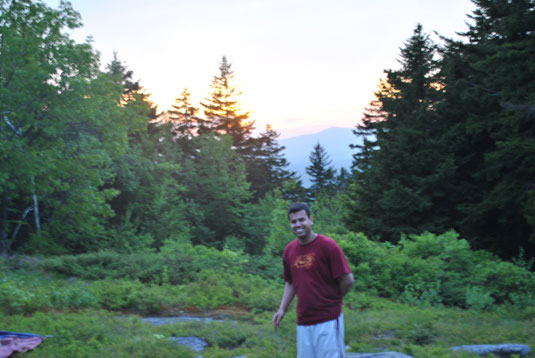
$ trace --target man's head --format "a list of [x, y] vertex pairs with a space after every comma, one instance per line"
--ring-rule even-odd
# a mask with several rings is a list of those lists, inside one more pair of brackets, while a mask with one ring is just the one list
[[293, 232], [299, 239], [301, 243], [307, 243], [311, 241], [315, 238], [316, 234], [312, 230], [313, 220], [308, 205], [300, 203], [292, 203], [288, 209], [288, 218], [290, 225], [290, 227]]
[[289, 207], [287, 212], [288, 220], [290, 216], [290, 214], [300, 212], [298, 211], [304, 210], [306, 214], [309, 218], [311, 217], [311, 213], [310, 209], [308, 205], [303, 203], [292, 203]]

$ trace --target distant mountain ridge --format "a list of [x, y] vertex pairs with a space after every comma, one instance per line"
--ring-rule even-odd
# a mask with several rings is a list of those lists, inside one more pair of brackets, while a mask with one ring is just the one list
[[316, 133], [298, 136], [279, 140], [278, 143], [282, 146], [286, 147], [284, 154], [290, 164], [289, 169], [296, 172], [301, 178], [305, 187], [310, 187], [310, 179], [306, 172], [306, 167], [310, 165], [309, 157], [315, 145], [319, 142], [325, 149], [331, 161], [331, 165], [338, 170], [342, 167], [349, 169], [352, 163], [352, 155], [357, 151], [349, 147], [350, 144], [362, 144], [362, 138], [359, 138], [353, 134], [353, 128], [332, 127]]

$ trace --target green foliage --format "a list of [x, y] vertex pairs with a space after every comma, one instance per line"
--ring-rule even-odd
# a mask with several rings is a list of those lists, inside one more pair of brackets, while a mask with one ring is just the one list
[[327, 195], [318, 195], [311, 206], [312, 215], [314, 219], [314, 232], [324, 233], [330, 235], [343, 235], [349, 232], [343, 221], [343, 218], [345, 214], [345, 208], [344, 204], [346, 201], [346, 195], [341, 192], [336, 192], [338, 193]]
[[[230, 260], [222, 267], [203, 269], [191, 275], [191, 280], [178, 285], [172, 285], [166, 277], [173, 269], [164, 267], [160, 283], [143, 283], [137, 280], [107, 278], [91, 281], [72, 278], [62, 279], [35, 270], [36, 260], [24, 259], [4, 261], [0, 275], [0, 317], [3, 329], [51, 335], [32, 355], [62, 357], [79, 356], [98, 357], [112, 352], [114, 356], [167, 357], [172, 352], [186, 358], [194, 353], [170, 343], [166, 338], [174, 336], [198, 336], [209, 343], [202, 356], [235, 358], [238, 354], [254, 357], [295, 357], [295, 303], [277, 333], [270, 323], [273, 310], [278, 306], [283, 289], [282, 283], [245, 271], [250, 269], [250, 262], [233, 266]], [[419, 357], [448, 358], [472, 357], [467, 352], [452, 352], [450, 347], [457, 345], [515, 342], [533, 345], [533, 321], [535, 314], [533, 307], [481, 305], [489, 291], [488, 286], [475, 286], [468, 299], [472, 309], [446, 308], [442, 305], [433, 306], [420, 295], [415, 305], [378, 297], [362, 290], [352, 290], [345, 298], [346, 343], [356, 352], [399, 351]], [[402, 247], [371, 242], [361, 234], [348, 234], [339, 240], [341, 246], [346, 245], [348, 258], [357, 253], [360, 260], [386, 252], [382, 265], [398, 269], [400, 263], [411, 269], [404, 260], [413, 260], [420, 255], [428, 260], [449, 250], [461, 256], [466, 249], [477, 267], [484, 268], [483, 262], [492, 258], [489, 254], [476, 257], [454, 233], [448, 233], [439, 238], [427, 235], [405, 238]], [[194, 322], [153, 327], [128, 314], [172, 314], [184, 311], [230, 315], [239, 313], [240, 321], [226, 320], [208, 323]], [[189, 255], [204, 256], [204, 267], [210, 267], [226, 257], [237, 262], [242, 254], [189, 245]], [[414, 282], [426, 283], [425, 276], [399, 277], [415, 287]], [[96, 310], [102, 308], [120, 312], [120, 316]], [[171, 253], [179, 247], [170, 243], [164, 247]], [[398, 276], [403, 276], [403, 270], [398, 270]], [[422, 270], [421, 262], [415, 266]]]
[[290, 203], [280, 197], [280, 193], [276, 192], [274, 195], [270, 195], [265, 198], [263, 202], [268, 202], [267, 206], [271, 208], [269, 228], [264, 249], [264, 253], [281, 259], [285, 246], [294, 238], [289, 227], [288, 218], [286, 212]]
[[289, 313], [277, 335], [272, 328], [270, 315], [265, 314], [255, 316], [255, 322], [223, 320], [222, 322], [212, 322], [208, 323], [194, 322], [157, 327], [158, 332], [165, 336], [197, 336], [209, 343], [209, 347], [203, 352], [203, 356], [214, 357], [235, 357], [239, 355], [245, 355], [249, 357], [295, 357], [295, 328], [293, 324], [295, 313]]
[[152, 314], [161, 312], [162, 307], [168, 307], [180, 302], [181, 295], [180, 295], [177, 287], [163, 286], [151, 284], [145, 285], [137, 281], [113, 280], [109, 280], [98, 281], [93, 283], [91, 288], [98, 300], [98, 307], [104, 308], [108, 310], [119, 311], [133, 311], [142, 314]]
[[[214, 76], [211, 85], [211, 92], [205, 102], [201, 102], [206, 118], [206, 125], [208, 129], [218, 134], [227, 135], [232, 138], [232, 144], [240, 152], [248, 147], [251, 132], [254, 128], [254, 121], [249, 119], [249, 112], [244, 112], [240, 109], [239, 98], [240, 94], [234, 84], [234, 73], [232, 69], [232, 65], [224, 55], [219, 68], [220, 72], [218, 76]], [[201, 135], [206, 130], [201, 127]]]
[[[191, 238], [190, 224], [187, 220], [188, 206], [185, 195], [186, 188], [178, 182], [178, 175], [182, 170], [180, 163], [182, 159], [181, 152], [177, 152], [175, 143], [169, 138], [162, 137], [167, 132], [166, 128], [153, 128], [151, 135], [139, 135], [139, 140], [130, 145], [128, 152], [113, 162], [116, 174], [112, 186], [121, 192], [111, 203], [116, 216], [110, 223], [110, 228], [102, 246], [118, 251], [131, 252], [148, 248], [160, 248], [166, 240], [172, 239], [181, 242], [189, 242]], [[157, 136], [162, 134], [161, 141]]]
[[77, 255], [72, 255], [58, 256], [45, 259], [38, 265], [43, 269], [49, 272], [57, 273], [67, 276], [73, 276], [88, 280], [98, 280], [108, 278], [116, 279], [121, 278], [126, 278], [143, 282], [157, 282], [161, 277], [163, 262], [162, 257], [154, 253], [145, 253], [141, 252], [128, 255], [109, 251], [101, 251], [101, 252]]
[[529, 319], [515, 320], [511, 315], [511, 311], [496, 312], [488, 313], [472, 310], [447, 309], [443, 307], [418, 307], [392, 304], [366, 309], [352, 310], [345, 309], [344, 313], [346, 325], [346, 344], [350, 345], [351, 351], [362, 352], [395, 351], [402, 352], [417, 357], [432, 357], [441, 358], [478, 357], [473, 353], [452, 351], [451, 347], [459, 345], [480, 344], [497, 344], [505, 342], [520, 342], [531, 345], [533, 341], [529, 336], [532, 323]]
[[386, 70], [386, 79], [382, 80], [372, 102], [355, 134], [364, 137], [363, 146], [356, 146], [360, 151], [354, 155], [354, 182], [349, 185], [348, 192], [346, 223], [351, 230], [364, 232], [367, 236], [384, 241], [397, 242], [401, 233], [412, 234], [425, 231], [442, 232], [452, 227], [441, 214], [452, 206], [445, 192], [454, 166], [447, 154], [445, 144], [438, 138], [443, 132], [443, 123], [436, 121], [436, 107], [440, 99], [440, 78], [436, 77], [438, 63], [434, 60], [436, 47], [418, 23], [413, 33], [401, 49], [400, 63], [402, 68], [395, 70]]
[[[286, 358], [295, 357], [295, 312], [289, 312], [278, 332], [274, 332], [271, 322], [271, 312], [263, 312], [244, 320], [225, 319], [208, 323], [196, 322], [163, 325], [154, 327], [135, 316], [118, 315], [96, 310], [87, 310], [79, 312], [63, 313], [52, 312], [36, 313], [31, 316], [16, 315], [0, 316], [4, 330], [30, 332], [52, 336], [29, 355], [44, 357], [96, 357], [112, 355], [119, 357], [193, 357], [199, 354], [170, 343], [167, 338], [176, 337], [197, 336], [210, 344], [202, 353], [204, 357], [222, 357], [229, 358], [245, 355], [249, 357], [277, 357]], [[440, 308], [418, 308], [391, 303], [363, 310], [345, 309], [346, 341], [352, 352], [399, 351], [416, 357], [437, 358], [461, 358], [478, 357], [472, 353], [451, 351], [451, 347], [456, 345], [513, 342], [520, 342], [533, 346], [533, 322], [524, 316], [515, 319], [509, 311], [489, 313]], [[531, 358], [534, 354], [528, 354], [526, 358]]]
[[494, 299], [491, 297], [490, 293], [486, 292], [479, 287], [471, 287], [467, 289], [466, 296], [466, 302], [467, 306], [473, 309], [478, 310], [485, 310], [491, 308], [492, 304], [494, 303]]
[[531, 259], [535, 252], [534, 189], [533, 185], [535, 152], [534, 135], [535, 62], [531, 60], [535, 41], [532, 30], [535, 19], [532, 1], [514, 2], [477, 0], [462, 42], [442, 38], [443, 47], [438, 48], [418, 25], [413, 34], [401, 49], [400, 68], [385, 71], [386, 75], [355, 134], [364, 137], [364, 144], [355, 146], [360, 150], [354, 157], [355, 178], [348, 190], [349, 197], [346, 223], [351, 230], [363, 232], [373, 239], [397, 242], [402, 234], [417, 234], [426, 231], [438, 233], [454, 228], [476, 248], [487, 250], [507, 259], [517, 257], [523, 249]]
[[177, 357], [192, 358], [196, 356], [191, 350], [161, 339], [155, 336], [151, 327], [143, 323], [138, 319], [121, 318], [103, 311], [84, 311], [86, 312], [65, 314], [59, 313], [37, 313], [31, 317], [15, 316], [1, 317], [3, 329], [21, 332], [32, 332], [46, 336], [50, 336], [34, 351], [28, 354], [32, 356], [61, 358], [82, 357], [93, 358], [109, 356], [122, 358], [131, 357], [147, 358], [156, 356], [161, 357]]
[[280, 146], [277, 141], [279, 134], [268, 125], [265, 131], [256, 138], [251, 139], [251, 146], [244, 155], [247, 169], [247, 179], [251, 184], [251, 190], [254, 194], [253, 198], [257, 201], [271, 191], [284, 189], [283, 192], [287, 193], [284, 186], [287, 181], [293, 181], [298, 186], [301, 184], [295, 172], [290, 172], [287, 168], [290, 164], [283, 155], [284, 146]]
[[[2, 39], [0, 46], [0, 128], [0, 150], [3, 166], [3, 174], [0, 178], [0, 185], [2, 212], [7, 212], [7, 216], [1, 215], [1, 238], [4, 250], [9, 246], [20, 251], [54, 253], [82, 252], [98, 249], [98, 242], [105, 234], [104, 222], [113, 214], [107, 201], [118, 194], [116, 190], [104, 187], [113, 175], [110, 165], [111, 161], [126, 151], [128, 129], [136, 122], [126, 107], [120, 106], [122, 87], [113, 82], [110, 76], [99, 71], [98, 56], [89, 43], [76, 44], [68, 35], [68, 31], [81, 26], [80, 17], [67, 2], [61, 3], [58, 10], [51, 9], [43, 3], [24, 0], [0, 3], [0, 32]], [[27, 220], [30, 209], [33, 220]], [[6, 246], [7, 236], [11, 237]]]
[[310, 165], [306, 167], [306, 171], [309, 176], [312, 183], [311, 190], [314, 197], [322, 193], [326, 193], [330, 192], [334, 189], [335, 181], [335, 170], [331, 165], [331, 161], [324, 147], [318, 142], [314, 147], [309, 157]]
[[194, 138], [198, 149], [194, 158], [185, 164], [185, 170], [189, 175], [184, 178], [188, 198], [194, 202], [196, 211], [189, 211], [189, 219], [194, 228], [194, 242], [219, 248], [223, 247], [225, 237], [232, 235], [240, 235], [246, 223], [244, 219], [247, 215], [247, 207], [246, 202], [250, 198], [249, 185], [246, 181], [245, 167], [242, 158], [231, 148], [232, 138], [228, 136], [214, 137], [212, 134]]
[[459, 239], [456, 233], [450, 232], [440, 235], [428, 234], [405, 236], [397, 246], [369, 241], [363, 234], [350, 233], [343, 235], [332, 235], [338, 242], [354, 268], [356, 290], [376, 293], [384, 297], [399, 298], [403, 301], [412, 304], [437, 305], [441, 304], [472, 308], [482, 310], [489, 309], [495, 303], [501, 304], [508, 303], [526, 304], [533, 299], [532, 293], [535, 288], [535, 275], [524, 268], [500, 260], [487, 252], [470, 250], [469, 245], [465, 240]]
[[30, 314], [36, 311], [49, 308], [64, 309], [81, 309], [91, 307], [96, 307], [98, 299], [90, 289], [90, 285], [84, 283], [78, 284], [66, 281], [49, 280], [45, 285], [43, 281], [45, 277], [42, 277], [33, 273], [13, 274], [7, 273], [0, 274], [0, 311], [9, 314]]
[[168, 310], [190, 309], [195, 311], [216, 309], [222, 307], [238, 306], [247, 311], [260, 312], [271, 310], [278, 305], [282, 289], [282, 283], [276, 283], [257, 275], [223, 269], [215, 270], [211, 268], [190, 274], [191, 280], [180, 285], [172, 285], [165, 269], [160, 283], [143, 283], [135, 279], [115, 278], [106, 278], [91, 282], [69, 279], [54, 279], [50, 277], [45, 284], [42, 276], [35, 273], [12, 273], [0, 276], [0, 311], [9, 314], [30, 314], [37, 311], [50, 309], [71, 310], [86, 308], [103, 308], [108, 310], [138, 312], [144, 314], [162, 313]]

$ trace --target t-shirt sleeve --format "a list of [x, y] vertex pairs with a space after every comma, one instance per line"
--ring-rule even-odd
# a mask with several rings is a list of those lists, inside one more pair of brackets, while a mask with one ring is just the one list
[[330, 260], [331, 270], [334, 280], [345, 274], [351, 273], [351, 270], [343, 252], [336, 242], [333, 241], [333, 245], [330, 251]]

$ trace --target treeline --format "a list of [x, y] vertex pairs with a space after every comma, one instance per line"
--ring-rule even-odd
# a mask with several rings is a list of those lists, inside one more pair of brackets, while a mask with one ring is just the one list
[[201, 244], [221, 249], [230, 242], [240, 242], [248, 253], [258, 253], [263, 249], [269, 217], [261, 215], [259, 201], [275, 189], [285, 199], [305, 198], [308, 194], [298, 177], [287, 169], [288, 164], [277, 141], [278, 133], [269, 127], [261, 134], [253, 136], [254, 122], [239, 106], [239, 94], [233, 83], [234, 75], [229, 61], [223, 56], [218, 74], [213, 77], [210, 92], [198, 109], [191, 102], [189, 90], [185, 89], [168, 113], [159, 113], [142, 86], [117, 56], [102, 71], [98, 55], [89, 42], [77, 45], [64, 31], [80, 27], [80, 15], [74, 11], [69, 3], [62, 3], [56, 11], [38, 0], [3, 1], [0, 5], [0, 129], [0, 152], [2, 163], [0, 179], [0, 253], [5, 256], [12, 252], [53, 254], [90, 252], [105, 249], [128, 252], [146, 249], [159, 249], [166, 240]]
[[368, 237], [397, 243], [401, 233], [412, 234], [428, 231], [438, 233], [454, 229], [470, 242], [472, 248], [489, 250], [505, 258], [522, 256], [535, 257], [535, 2], [527, 0], [473, 0], [477, 8], [470, 17], [468, 30], [462, 34], [463, 41], [441, 38], [441, 46], [434, 43], [419, 24], [401, 49], [400, 69], [388, 71], [355, 134], [366, 139], [354, 157], [354, 179], [348, 191], [349, 199], [346, 223], [351, 230], [364, 232]]
[[535, 256], [535, 111], [534, 106], [535, 6], [532, 1], [474, 1], [477, 7], [463, 41], [441, 38], [441, 45], [434, 44], [419, 25], [401, 50], [401, 69], [388, 71], [355, 134], [366, 137], [363, 146], [357, 146], [352, 171], [335, 172], [323, 147], [303, 148], [310, 156], [311, 188], [304, 188], [296, 174], [290, 171], [277, 140], [279, 134], [269, 126], [262, 134], [253, 135], [254, 121], [240, 106], [231, 63], [223, 57], [208, 94], [197, 107], [187, 89], [178, 95], [171, 111], [159, 114], [142, 85], [116, 56], [102, 71], [98, 55], [89, 42], [77, 44], [64, 31], [80, 27], [80, 15], [64, 2], [57, 11], [40, 2], [26, 0], [0, 2], [0, 253], [80, 254], [106, 249], [121, 252], [157, 251], [173, 242], [278, 256], [290, 237], [282, 219], [288, 200], [312, 201], [316, 216], [329, 226], [316, 225], [319, 232], [333, 233], [362, 232], [375, 241], [397, 242], [403, 234], [442, 233], [455, 229], [476, 249], [487, 249], [506, 258]]

